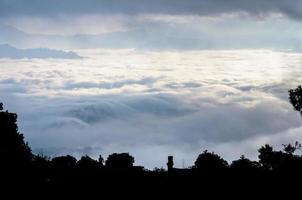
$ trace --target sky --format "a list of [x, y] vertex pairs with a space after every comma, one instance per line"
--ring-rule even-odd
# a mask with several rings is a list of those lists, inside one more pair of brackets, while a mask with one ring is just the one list
[[[257, 148], [266, 143], [274, 144], [278, 149], [285, 143], [301, 140], [302, 119], [288, 102], [288, 90], [301, 84], [301, 64], [302, 2], [298, 0], [193, 0], [110, 0], [0, 0], [0, 99], [8, 110], [18, 113], [18, 122], [20, 130], [24, 135], [35, 153], [41, 153], [53, 156], [71, 154], [78, 157], [86, 154], [96, 158], [101, 154], [105, 157], [112, 152], [129, 152], [135, 156], [137, 164], [149, 168], [165, 166], [167, 155], [174, 155], [177, 167], [186, 167], [191, 166], [199, 153], [206, 149], [217, 152], [229, 161], [236, 159], [243, 154], [252, 159], [257, 159]], [[9, 57], [6, 48], [13, 50]]]

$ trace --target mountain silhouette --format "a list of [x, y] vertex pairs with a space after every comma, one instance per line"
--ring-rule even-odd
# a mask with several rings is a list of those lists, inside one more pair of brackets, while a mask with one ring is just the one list
[[0, 58], [23, 59], [21, 58], [39, 58], [44, 59], [48, 58], [65, 59], [77, 59], [81, 58], [80, 56], [73, 52], [68, 52], [59, 50], [55, 50], [46, 48], [42, 48], [24, 49], [19, 49], [7, 44], [3, 44], [1, 45], [0, 46]]

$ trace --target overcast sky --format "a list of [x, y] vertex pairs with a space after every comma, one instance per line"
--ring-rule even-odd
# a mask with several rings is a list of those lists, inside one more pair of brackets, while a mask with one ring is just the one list
[[50, 1], [46, 0], [1, 0], [1, 16], [10, 17], [23, 16], [21, 15], [44, 17], [62, 15], [95, 14], [103, 13], [116, 14], [143, 14], [147, 13], [160, 14], [172, 14], [174, 15], [191, 14], [203, 16], [208, 15], [213, 15], [225, 13], [246, 12], [252, 15], [266, 15], [272, 13], [280, 13], [295, 18], [300, 18], [300, 11], [302, 4], [299, 0], [257, 0], [253, 1], [245, 0], [176, 0], [155, 0], [151, 1], [145, 0], [113, 0], [109, 1], [105, 0], [88, 0], [84, 1], [80, 0], [54, 0]]
[[52, 38], [39, 36], [30, 39], [17, 38], [11, 33], [0, 41], [2, 43], [6, 41], [16, 46], [25, 47], [32, 45], [48, 46], [56, 48], [93, 48], [97, 47], [114, 48], [174, 49], [220, 49], [265, 48], [301, 51], [301, 14], [302, 2], [298, 0], [188, 0], [156, 0], [152, 1], [142, 0], [89, 0], [85, 1], [77, 0], [0, 0], [0, 25], [13, 27], [30, 34], [51, 34]]

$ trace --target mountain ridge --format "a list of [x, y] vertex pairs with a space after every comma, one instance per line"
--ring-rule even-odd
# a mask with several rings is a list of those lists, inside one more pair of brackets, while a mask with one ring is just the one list
[[38, 58], [45, 59], [49, 58], [60, 59], [77, 59], [81, 58], [79, 55], [74, 52], [70, 51], [57, 50], [53, 49], [45, 48], [36, 48], [20, 49], [15, 47], [8, 44], [0, 44], [0, 58], [8, 58], [15, 59], [30, 58], [28, 59], [34, 58]]

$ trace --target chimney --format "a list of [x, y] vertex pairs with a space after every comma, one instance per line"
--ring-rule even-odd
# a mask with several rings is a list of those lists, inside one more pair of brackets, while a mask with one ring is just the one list
[[168, 156], [168, 160], [167, 164], [168, 172], [171, 172], [173, 169], [174, 164], [173, 160], [173, 156]]

